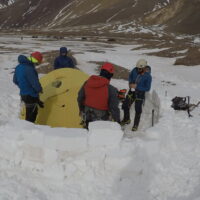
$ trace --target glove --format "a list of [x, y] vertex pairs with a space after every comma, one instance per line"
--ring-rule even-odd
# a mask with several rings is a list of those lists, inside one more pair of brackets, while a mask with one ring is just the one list
[[43, 87], [40, 92], [42, 95], [43, 93]]
[[38, 106], [39, 104], [40, 108], [44, 108], [44, 102], [43, 102], [40, 100], [38, 100]]

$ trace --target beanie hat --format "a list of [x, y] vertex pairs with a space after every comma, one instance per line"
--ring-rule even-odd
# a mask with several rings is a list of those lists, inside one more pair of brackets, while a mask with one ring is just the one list
[[106, 62], [108, 63], [104, 63], [101, 68], [101, 70], [105, 70], [112, 74], [114, 73], [114, 66], [110, 63]]
[[32, 58], [35, 58], [33, 60], [35, 61], [32, 63], [41, 63], [43, 59], [43, 55], [39, 52], [33, 52], [31, 55]]

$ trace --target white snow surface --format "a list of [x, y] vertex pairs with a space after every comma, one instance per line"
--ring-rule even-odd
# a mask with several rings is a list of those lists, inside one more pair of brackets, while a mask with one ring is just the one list
[[[177, 96], [192, 96], [191, 102], [196, 104], [200, 97], [200, 84], [199, 80], [200, 66], [190, 67], [173, 65], [175, 58], [162, 58], [144, 55], [150, 50], [132, 50], [136, 45], [132, 44], [126, 45], [97, 43], [68, 39], [56, 41], [39, 40], [24, 36], [23, 40], [16, 36], [0, 36], [0, 89], [1, 93], [0, 104], [0, 200], [7, 200], [116, 200], [200, 200], [200, 109], [196, 108], [192, 113], [193, 117], [188, 118], [187, 113], [183, 111], [175, 111], [170, 107], [172, 97]], [[18, 88], [12, 83], [13, 69], [17, 64], [17, 58], [19, 54], [27, 55], [35, 50], [44, 52], [57, 49], [61, 46], [66, 46], [73, 51], [78, 62], [78, 67], [89, 74], [95, 74], [97, 66], [89, 61], [109, 61], [131, 70], [139, 58], [146, 58], [152, 69], [152, 89], [158, 94], [161, 105], [159, 121], [151, 128], [151, 107], [148, 100], [145, 105], [139, 130], [133, 134], [129, 130], [131, 126], [125, 127], [125, 134], [123, 138], [123, 132], [118, 124], [113, 122], [95, 122], [90, 124], [89, 131], [82, 129], [52, 128], [47, 126], [36, 125], [19, 119], [20, 101]], [[119, 89], [127, 88], [127, 81], [121, 80], [112, 80], [111, 83]], [[131, 118], [134, 118], [134, 106], [133, 104]], [[132, 134], [132, 137], [126, 137], [126, 134]], [[152, 91], [149, 95], [153, 95]]]

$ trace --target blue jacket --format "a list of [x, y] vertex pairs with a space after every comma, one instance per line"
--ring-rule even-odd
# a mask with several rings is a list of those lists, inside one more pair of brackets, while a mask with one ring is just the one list
[[29, 95], [33, 97], [38, 97], [40, 92], [42, 92], [42, 88], [39, 81], [38, 76], [38, 74], [33, 63], [31, 61], [30, 62], [26, 56], [21, 55], [18, 57], [19, 65], [16, 66], [13, 78], [13, 82], [19, 87], [20, 91], [20, 95]]
[[135, 83], [136, 79], [138, 75], [138, 71], [136, 66], [130, 73], [129, 76], [129, 85], [131, 83]]
[[60, 55], [60, 56], [55, 59], [54, 64], [54, 69], [65, 68], [74, 68], [74, 64], [71, 58], [65, 55], [65, 56]]
[[146, 92], [150, 90], [151, 86], [152, 79], [151, 74], [146, 72], [143, 74], [139, 74], [137, 68], [135, 67], [131, 72], [129, 76], [129, 83], [133, 83], [137, 84], [136, 90], [141, 91], [142, 91]]

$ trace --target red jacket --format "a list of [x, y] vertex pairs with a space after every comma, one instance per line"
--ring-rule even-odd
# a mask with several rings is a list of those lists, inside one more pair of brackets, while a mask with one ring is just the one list
[[84, 105], [100, 110], [108, 110], [108, 100], [109, 96], [108, 91], [109, 80], [103, 77], [92, 75], [87, 81], [84, 86], [85, 96], [85, 98]]

